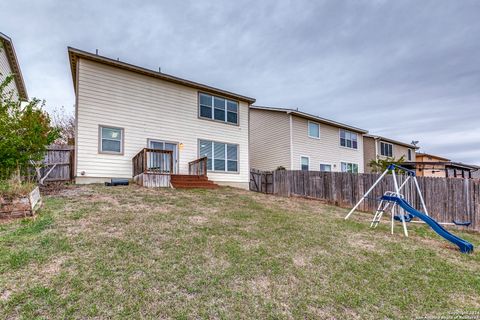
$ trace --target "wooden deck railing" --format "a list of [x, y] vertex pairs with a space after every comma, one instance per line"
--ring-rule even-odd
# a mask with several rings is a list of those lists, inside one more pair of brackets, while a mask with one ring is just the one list
[[190, 162], [189, 163], [189, 175], [193, 175], [206, 176], [207, 174], [207, 157], [203, 157]]
[[169, 150], [163, 150], [147, 148], [143, 148], [139, 153], [134, 156], [132, 160], [133, 170], [133, 175], [134, 177], [142, 173], [173, 174], [173, 152]]

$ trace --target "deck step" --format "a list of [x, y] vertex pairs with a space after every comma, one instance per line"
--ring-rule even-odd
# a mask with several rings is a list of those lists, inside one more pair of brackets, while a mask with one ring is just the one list
[[218, 185], [213, 182], [209, 180], [207, 176], [187, 175], [171, 175], [171, 183], [174, 188], [178, 188], [191, 189], [196, 188], [213, 189], [218, 188]]

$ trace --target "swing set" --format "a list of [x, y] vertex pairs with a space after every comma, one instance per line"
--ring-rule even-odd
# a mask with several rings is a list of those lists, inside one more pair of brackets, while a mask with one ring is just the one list
[[[388, 167], [345, 217], [345, 221], [353, 214], [365, 199], [369, 199], [369, 195], [388, 173], [390, 172], [392, 176], [395, 190], [385, 192], [381, 198], [375, 200], [379, 201], [377, 208], [371, 223], [369, 227], [376, 228], [380, 222], [383, 215], [390, 212], [391, 218], [391, 232], [393, 235], [394, 229], [395, 221], [399, 221], [402, 223], [404, 235], [408, 237], [407, 222], [427, 223], [437, 234], [458, 246], [461, 252], [466, 253], [473, 252], [474, 247], [471, 243], [454, 235], [441, 226], [444, 225], [457, 225], [468, 226], [471, 222], [457, 222], [454, 220], [450, 223], [440, 223], [429, 216], [421, 190], [416, 177], [415, 171], [391, 163]], [[409, 183], [412, 183], [419, 197], [423, 212], [418, 211], [407, 202], [402, 192]], [[406, 177], [403, 182], [399, 185], [399, 180], [397, 176], [397, 171], [405, 173]], [[414, 217], [422, 221], [413, 221]]]

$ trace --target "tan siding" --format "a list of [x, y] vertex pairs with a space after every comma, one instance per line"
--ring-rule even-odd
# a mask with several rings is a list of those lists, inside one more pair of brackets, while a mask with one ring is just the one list
[[375, 139], [371, 137], [365, 137], [364, 135], [363, 139], [364, 145], [364, 158], [365, 172], [367, 173], [371, 173], [371, 167], [370, 169], [369, 164], [372, 160], [376, 160]]
[[[11, 75], [13, 73], [7, 56], [4, 48], [3, 47], [3, 43], [1, 39], [0, 42], [0, 82], [3, 82], [7, 76]], [[16, 85], [15, 80], [12, 80], [9, 85], [6, 89], [8, 91], [13, 91], [14, 95], [15, 98], [18, 99], [18, 89]]]
[[[198, 91], [194, 89], [94, 62], [87, 60], [79, 59], [77, 115], [78, 127], [77, 152], [77, 177], [84, 171], [86, 177], [121, 177], [130, 178], [132, 174], [132, 165], [131, 160], [138, 151], [147, 146], [147, 139], [155, 139], [183, 143], [179, 156], [180, 173], [188, 173], [188, 162], [198, 158], [198, 140], [203, 139], [239, 144], [239, 173], [209, 173], [209, 177], [215, 181], [242, 183], [249, 183], [248, 155], [248, 105], [243, 102], [239, 104], [239, 126], [198, 119]], [[98, 125], [104, 125], [124, 128], [125, 137], [124, 146], [124, 155], [98, 154]]]
[[280, 166], [290, 169], [290, 146], [289, 123], [289, 116], [283, 112], [277, 112], [262, 110], [250, 109], [250, 167], [261, 170], [273, 170]]
[[359, 172], [363, 172], [364, 168], [363, 147], [363, 141], [362, 134], [358, 133], [358, 149], [351, 149], [340, 146], [339, 128], [337, 127], [324, 124], [320, 124], [320, 139], [312, 138], [308, 136], [308, 120], [300, 117], [293, 116], [293, 169], [297, 170], [301, 169], [300, 160], [302, 155], [310, 157], [310, 170], [315, 171], [320, 170], [320, 164], [331, 164], [333, 171], [341, 171], [341, 162], [348, 162], [358, 164]]
[[[408, 158], [408, 148], [404, 146], [389, 142], [384, 142], [387, 143], [392, 144], [393, 148], [393, 157], [398, 160], [399, 159], [403, 156], [405, 161], [415, 161], [415, 152], [413, 148], [412, 151], [412, 159], [410, 160]], [[382, 142], [381, 138], [380, 140], [377, 141], [378, 145], [378, 148], [379, 158], [384, 159], [386, 159], [386, 157], [380, 155], [380, 142]]]

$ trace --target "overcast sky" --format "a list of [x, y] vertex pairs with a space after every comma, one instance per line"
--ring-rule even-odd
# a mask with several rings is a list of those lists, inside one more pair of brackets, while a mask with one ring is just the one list
[[62, 106], [73, 111], [74, 95], [67, 55], [67, 45], [110, 57], [155, 70], [160, 66], [164, 72], [256, 98], [258, 105], [294, 108], [366, 129], [373, 133], [408, 142], [419, 139], [422, 151], [442, 155], [457, 161], [480, 164], [480, 0], [392, 1], [206, 1], [39, 1], [0, 1], [0, 30], [13, 39], [30, 97], [46, 99], [49, 110]]

